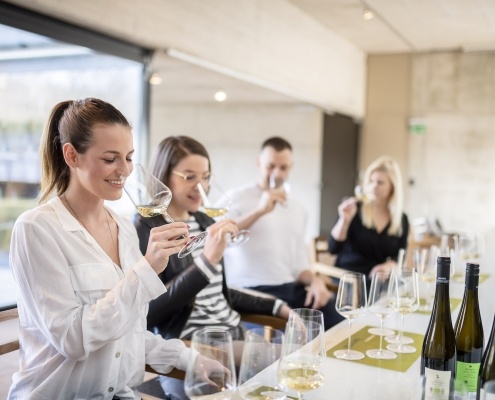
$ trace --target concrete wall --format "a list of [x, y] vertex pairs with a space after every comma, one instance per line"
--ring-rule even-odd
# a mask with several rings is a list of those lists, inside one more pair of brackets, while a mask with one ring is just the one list
[[[495, 196], [495, 176], [492, 172], [495, 166], [495, 54], [434, 53], [430, 54], [370, 56], [368, 64], [368, 85], [366, 114], [360, 151], [360, 168], [364, 169], [370, 161], [382, 154], [388, 154], [396, 158], [401, 166], [405, 183], [406, 210], [410, 218], [425, 216], [438, 217], [445, 230], [453, 232], [473, 231], [482, 232], [495, 228], [495, 209], [492, 205], [492, 200]], [[408, 133], [409, 118], [418, 118], [426, 127], [426, 134]]]
[[256, 182], [259, 176], [256, 161], [262, 143], [266, 138], [276, 135], [286, 138], [294, 147], [295, 166], [290, 179], [291, 195], [303, 202], [309, 214], [308, 238], [318, 235], [319, 227], [320, 194], [319, 187], [321, 169], [322, 113], [317, 108], [308, 106], [246, 105], [228, 105], [224, 104], [206, 105], [176, 106], [168, 104], [160, 104], [152, 101], [151, 118], [151, 149], [154, 149], [159, 141], [168, 136], [175, 135], [188, 135], [202, 142], [208, 149], [212, 162], [213, 171], [224, 190], [241, 185]]

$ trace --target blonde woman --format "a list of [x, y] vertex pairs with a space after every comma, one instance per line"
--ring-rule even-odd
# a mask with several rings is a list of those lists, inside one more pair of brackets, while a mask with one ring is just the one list
[[338, 207], [338, 221], [332, 229], [329, 241], [329, 253], [337, 255], [336, 265], [349, 270], [363, 273], [370, 279], [377, 272], [390, 272], [397, 260], [399, 249], [406, 248], [408, 232], [408, 218], [403, 212], [403, 192], [401, 174], [398, 164], [391, 158], [387, 156], [383, 156], [374, 161], [367, 169], [364, 176], [363, 184], [367, 200], [361, 203], [355, 196], [344, 200]]

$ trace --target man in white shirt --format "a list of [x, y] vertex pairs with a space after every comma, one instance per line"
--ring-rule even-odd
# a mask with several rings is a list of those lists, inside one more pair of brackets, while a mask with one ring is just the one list
[[284, 186], [293, 165], [292, 147], [285, 139], [278, 137], [271, 137], [264, 142], [258, 160], [260, 175], [257, 184], [245, 186], [226, 193], [233, 200], [229, 212], [229, 217], [235, 220], [239, 229], [250, 229], [250, 240], [237, 247], [228, 248], [224, 254], [228, 286], [249, 288], [273, 295], [285, 301], [293, 308], [309, 307], [321, 310], [324, 314], [326, 330], [342, 319], [336, 312], [332, 297], [323, 280], [310, 270], [310, 259], [306, 247], [304, 234], [306, 230], [307, 215], [302, 205], [286, 193]]

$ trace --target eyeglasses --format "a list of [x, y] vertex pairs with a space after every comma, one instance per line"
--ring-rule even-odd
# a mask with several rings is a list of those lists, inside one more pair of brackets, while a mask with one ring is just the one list
[[190, 183], [196, 183], [201, 181], [204, 183], [209, 184], [209, 182], [211, 178], [211, 174], [209, 173], [206, 174], [202, 176], [198, 176], [197, 174], [190, 173], [192, 174], [186, 174], [173, 170], [172, 169], [172, 173], [183, 178], [185, 182]]

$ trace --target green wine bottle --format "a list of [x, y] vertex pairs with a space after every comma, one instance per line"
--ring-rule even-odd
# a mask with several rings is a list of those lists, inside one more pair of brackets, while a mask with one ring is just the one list
[[486, 382], [493, 380], [495, 380], [495, 315], [488, 343], [482, 358], [480, 372], [479, 376], [481, 393], [483, 394], [483, 387]]
[[456, 389], [460, 390], [462, 385], [467, 394], [466, 399], [471, 400], [475, 400], [479, 399], [479, 383], [478, 379], [483, 351], [484, 338], [482, 322], [479, 307], [478, 293], [479, 275], [480, 268], [478, 264], [468, 263], [466, 267], [465, 290], [463, 299], [458, 317], [454, 329], [455, 333], [457, 353], [456, 364]]
[[451, 380], [455, 378], [456, 368], [456, 350], [455, 335], [452, 323], [450, 307], [449, 289], [450, 277], [450, 257], [444, 257], [442, 256], [437, 258], [437, 275], [435, 295], [431, 317], [428, 326], [423, 343], [421, 357], [421, 373], [425, 379], [424, 395], [423, 400], [448, 400], [450, 395], [451, 387]]

